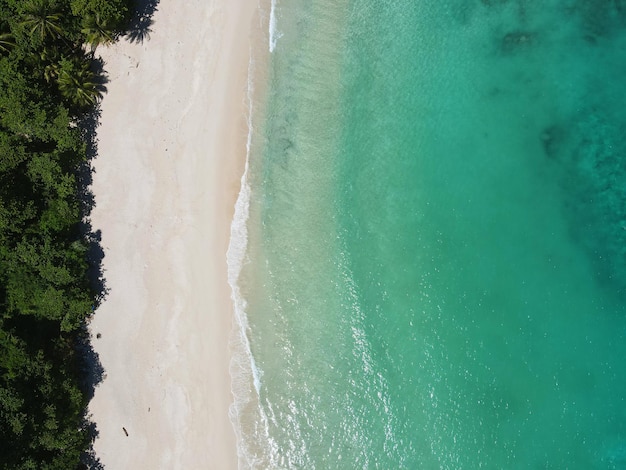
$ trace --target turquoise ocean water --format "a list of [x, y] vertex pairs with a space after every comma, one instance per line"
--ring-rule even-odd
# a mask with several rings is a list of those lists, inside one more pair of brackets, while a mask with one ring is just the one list
[[626, 459], [626, 0], [274, 0], [267, 13], [269, 58], [262, 88], [251, 105], [249, 163], [235, 221], [229, 262], [241, 332], [233, 371], [236, 402], [231, 413], [239, 434], [241, 468], [332, 469], [625, 469]]

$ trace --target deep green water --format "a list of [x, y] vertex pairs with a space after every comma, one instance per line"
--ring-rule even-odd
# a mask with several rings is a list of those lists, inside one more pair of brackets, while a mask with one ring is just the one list
[[242, 467], [300, 469], [626, 469], [626, 92], [626, 0], [277, 0], [275, 44], [267, 72], [268, 87], [253, 123], [248, 181], [250, 186], [247, 257], [239, 282], [246, 305], [249, 344], [258, 373], [259, 395], [242, 407]]

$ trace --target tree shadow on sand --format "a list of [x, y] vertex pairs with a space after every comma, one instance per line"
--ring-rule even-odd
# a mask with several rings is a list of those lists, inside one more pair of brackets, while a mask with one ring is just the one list
[[[106, 375], [97, 352], [93, 349], [93, 342], [101, 335], [92, 336], [88, 325], [93, 314], [108, 294], [102, 263], [105, 255], [102, 245], [102, 232], [98, 229], [94, 230], [90, 220], [90, 215], [96, 203], [92, 189], [94, 168], [92, 164], [98, 153], [97, 129], [100, 125], [101, 109], [98, 105], [93, 111], [82, 116], [77, 124], [86, 145], [86, 161], [78, 168], [79, 194], [82, 214], [81, 233], [86, 244], [86, 257], [88, 264], [88, 277], [94, 300], [91, 314], [84, 323], [82, 329], [77, 338], [76, 347], [80, 357], [80, 373], [83, 379], [82, 386], [87, 401], [91, 401], [99, 384], [105, 379]], [[152, 17], [156, 10], [160, 0], [135, 0], [134, 10], [126, 35], [130, 42], [142, 42], [149, 39], [153, 22]], [[81, 457], [80, 469], [102, 470], [104, 467], [94, 452], [93, 443], [98, 436], [97, 424], [93, 422], [86, 407], [83, 424], [92, 445]], [[103, 60], [92, 56], [92, 67], [101, 81], [98, 83], [100, 91], [106, 92], [107, 78]]]
[[[87, 325], [84, 325], [83, 329], [78, 339], [77, 350], [79, 351], [81, 359], [80, 364], [83, 381], [81, 385], [86, 398], [89, 402], [93, 397], [95, 392], [95, 388], [103, 381], [106, 375], [103, 367], [100, 361], [98, 353], [93, 349], [91, 336]], [[80, 469], [102, 470], [104, 467], [95, 453], [93, 447], [93, 443], [98, 436], [97, 425], [91, 419], [86, 409], [83, 418], [83, 427], [87, 431], [87, 435], [91, 444], [89, 449], [81, 455]]]
[[95, 199], [91, 188], [93, 181], [93, 171], [92, 161], [97, 155], [97, 136], [96, 132], [101, 114], [100, 108], [98, 107], [93, 111], [82, 117], [78, 125], [83, 134], [83, 138], [87, 148], [86, 152], [87, 158], [80, 166], [78, 170], [79, 196], [83, 218], [80, 229], [86, 244], [86, 256], [88, 264], [87, 274], [92, 292], [95, 300], [94, 311], [106, 296], [107, 290], [102, 267], [102, 261], [104, 257], [104, 252], [101, 246], [102, 235], [100, 230], [94, 230], [89, 219], [92, 210], [95, 206]]
[[151, 27], [153, 23], [152, 16], [156, 12], [160, 0], [135, 0], [135, 12], [131, 18], [128, 30], [126, 36], [131, 43], [142, 43], [146, 40], [150, 40]]
[[[104, 466], [96, 455], [92, 445], [92, 447], [82, 455], [77, 470], [105, 470]], [[91, 422], [87, 417], [86, 420], [86, 428], [90, 439], [92, 443], [98, 436], [98, 432], [95, 423]]]
[[[93, 398], [96, 387], [104, 380], [105, 372], [97, 352], [94, 350], [88, 324], [97, 307], [106, 297], [107, 291], [102, 264], [104, 257], [104, 251], [101, 245], [102, 235], [100, 230], [93, 230], [89, 217], [95, 205], [95, 200], [91, 187], [93, 180], [93, 171], [92, 160], [97, 156], [97, 136], [96, 132], [101, 114], [99, 105], [91, 112], [82, 116], [77, 124], [82, 133], [83, 139], [86, 144], [86, 159], [80, 166], [78, 170], [79, 196], [83, 218], [80, 229], [84, 241], [86, 245], [87, 275], [94, 300], [91, 314], [83, 324], [82, 329], [77, 337], [75, 347], [78, 352], [81, 381], [81, 388], [88, 403]], [[86, 430], [90, 441], [92, 445], [81, 457], [80, 469], [102, 470], [104, 468], [95, 454], [93, 443], [98, 435], [97, 427], [85, 409], [83, 420], [83, 426]]]

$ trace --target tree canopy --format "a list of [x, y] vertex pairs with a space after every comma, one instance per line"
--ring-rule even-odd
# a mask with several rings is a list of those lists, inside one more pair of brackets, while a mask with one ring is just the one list
[[102, 95], [104, 79], [93, 56], [94, 47], [113, 41], [122, 33], [131, 13], [130, 0], [0, 0], [0, 469], [81, 469], [81, 457], [89, 447], [91, 438], [85, 413], [89, 392], [85, 385], [85, 359], [79, 351], [85, 340], [85, 322], [91, 314], [100, 294], [88, 278], [89, 263], [87, 257], [89, 239], [80, 226], [90, 207], [80, 198], [85, 192], [78, 174], [86, 161], [89, 135], [80, 125], [85, 116], [93, 111]]

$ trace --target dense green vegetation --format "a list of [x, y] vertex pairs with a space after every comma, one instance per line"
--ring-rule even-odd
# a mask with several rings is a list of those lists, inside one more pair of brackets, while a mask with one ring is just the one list
[[90, 263], [88, 259], [90, 231], [84, 222], [90, 206], [84, 180], [78, 176], [85, 170], [92, 136], [86, 124], [96, 115], [96, 106], [103, 91], [104, 78], [92, 53], [97, 46], [115, 40], [130, 23], [132, 0], [0, 0], [0, 469], [79, 469], [81, 457], [90, 446], [91, 435], [85, 414], [89, 391], [83, 346], [88, 345], [84, 326], [102, 292], [89, 278]]

